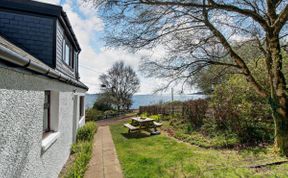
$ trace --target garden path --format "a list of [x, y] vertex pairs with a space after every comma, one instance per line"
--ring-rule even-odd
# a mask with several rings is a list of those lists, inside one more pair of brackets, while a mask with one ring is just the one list
[[111, 132], [110, 131], [109, 126], [105, 125], [99, 127], [95, 136], [94, 135], [93, 150], [92, 157], [89, 163], [88, 168], [85, 174], [84, 178], [123, 178], [122, 170], [120, 165], [112, 138]]

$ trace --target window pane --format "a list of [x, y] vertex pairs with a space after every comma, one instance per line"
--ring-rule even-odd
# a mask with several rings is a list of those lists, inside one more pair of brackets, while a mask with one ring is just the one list
[[48, 115], [48, 109], [44, 109], [44, 113], [43, 124], [43, 130], [44, 132], [49, 130], [48, 123], [49, 116]]
[[70, 61], [70, 48], [66, 43], [65, 54], [65, 63], [69, 65]]
[[80, 111], [80, 120], [83, 115], [84, 117], [84, 96], [80, 96], [80, 107], [79, 105], [80, 109], [79, 107]]
[[43, 124], [43, 132], [45, 132], [49, 131], [50, 110], [50, 91], [45, 91], [44, 105], [44, 109]]

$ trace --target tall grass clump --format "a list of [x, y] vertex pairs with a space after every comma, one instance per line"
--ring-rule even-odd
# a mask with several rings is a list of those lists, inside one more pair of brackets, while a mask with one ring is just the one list
[[87, 168], [87, 166], [91, 158], [92, 154], [93, 137], [97, 129], [96, 124], [95, 122], [87, 122], [84, 126], [78, 129], [76, 139], [77, 137], [77, 142], [72, 145], [71, 152], [72, 156], [74, 156], [74, 161], [69, 167], [66, 173], [63, 177], [66, 178], [80, 178], [84, 177], [85, 172]]
[[96, 126], [95, 122], [87, 122], [84, 126], [78, 129], [77, 134], [77, 141], [89, 141], [93, 140], [93, 137], [96, 130]]

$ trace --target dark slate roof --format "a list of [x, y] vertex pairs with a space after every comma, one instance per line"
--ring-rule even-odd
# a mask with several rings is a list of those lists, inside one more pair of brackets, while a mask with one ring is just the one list
[[71, 38], [72, 42], [78, 51], [82, 51], [79, 44], [66, 13], [65, 11], [64, 13], [62, 6], [55, 5], [28, 0], [0, 0], [0, 9], [16, 10], [17, 11], [26, 12], [30, 13], [57, 17], [60, 22], [64, 27], [65, 30], [69, 36]]
[[[76, 79], [66, 75], [52, 68], [45, 64], [41, 61], [28, 53], [14, 44], [10, 42], [1, 36], [0, 37], [0, 48], [2, 48], [6, 49], [11, 52], [21, 57], [21, 58], [25, 58], [27, 60], [32, 61], [27, 64], [28, 65], [22, 66], [24, 71], [25, 70], [30, 70], [39, 73], [37, 70], [34, 71], [33, 68], [29, 69], [29, 64], [32, 63], [37, 64], [38, 68], [44, 68], [49, 72], [40, 74], [42, 75], [56, 79], [60, 81], [61, 82], [67, 83], [71, 85], [75, 86], [88, 90], [88, 87], [84, 84]], [[1, 58], [2, 54], [0, 49], [0, 61], [2, 60]], [[11, 59], [8, 61], [13, 63], [14, 62], [12, 61], [16, 59]], [[17, 62], [18, 61], [15, 61], [15, 65]], [[50, 74], [51, 72], [51, 76]]]

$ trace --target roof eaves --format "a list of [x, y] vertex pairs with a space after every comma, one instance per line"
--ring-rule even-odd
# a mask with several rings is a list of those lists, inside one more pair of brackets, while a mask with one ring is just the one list
[[21, 55], [19, 52], [20, 48], [11, 43], [0, 36], [0, 42], [3, 41], [3, 43], [0, 43], [0, 58], [6, 61], [30, 70], [38, 73], [45, 76], [56, 79], [63, 82], [88, 90], [87, 86], [81, 82], [71, 78], [53, 69], [48, 66], [22, 50], [21, 53], [22, 51]]

